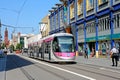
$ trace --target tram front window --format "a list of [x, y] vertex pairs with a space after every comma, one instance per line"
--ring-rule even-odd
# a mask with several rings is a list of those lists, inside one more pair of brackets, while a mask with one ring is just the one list
[[73, 37], [67, 36], [60, 36], [62, 37], [58, 37], [58, 41], [59, 49], [60, 52], [74, 52], [75, 51], [74, 48], [74, 41]]

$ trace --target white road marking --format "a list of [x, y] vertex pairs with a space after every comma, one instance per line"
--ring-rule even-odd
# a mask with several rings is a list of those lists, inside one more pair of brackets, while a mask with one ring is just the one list
[[100, 68], [98, 69], [109, 71], [113, 72], [118, 73], [120, 74], [120, 72], [113, 70], [104, 68]]
[[[49, 64], [40, 61], [38, 61], [34, 59], [28, 58], [27, 57], [24, 57], [25, 58], [35, 62], [34, 61], [38, 63], [66, 72], [79, 76], [79, 77], [82, 77], [90, 80], [97, 80], [93, 78], [68, 70], [59, 67], [53, 66]], [[23, 56], [22, 56], [23, 57]]]

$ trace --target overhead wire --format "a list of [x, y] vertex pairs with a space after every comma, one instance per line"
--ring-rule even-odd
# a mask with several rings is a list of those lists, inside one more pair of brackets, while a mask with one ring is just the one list
[[18, 10], [18, 14], [16, 22], [16, 27], [18, 24], [20, 15], [27, 1], [28, 0], [25, 0], [22, 5], [19, 11]]

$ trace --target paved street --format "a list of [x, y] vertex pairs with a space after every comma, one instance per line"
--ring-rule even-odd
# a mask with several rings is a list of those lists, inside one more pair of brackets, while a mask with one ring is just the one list
[[[3, 77], [0, 80], [120, 80], [120, 62], [118, 67], [112, 67], [111, 64], [111, 59], [105, 58], [92, 58], [86, 59], [82, 56], [80, 56], [76, 57], [76, 63], [71, 64], [61, 63], [62, 64], [55, 63], [51, 63], [39, 60], [37, 60], [30, 58], [27, 57], [26, 54], [21, 55], [9, 54], [8, 53], [6, 64], [7, 62], [6, 66], [6, 70], [5, 72], [3, 68], [4, 66], [2, 68], [0, 69], [4, 71], [1, 71], [0, 72], [0, 77]], [[5, 65], [5, 57], [4, 60], [4, 65]], [[2, 61], [0, 58], [0, 62], [2, 63]]]

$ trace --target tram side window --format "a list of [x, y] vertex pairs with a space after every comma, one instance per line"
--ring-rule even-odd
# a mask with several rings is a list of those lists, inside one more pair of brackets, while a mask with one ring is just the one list
[[45, 43], [45, 53], [49, 53], [50, 51], [50, 42], [46, 42], [48, 43]]
[[53, 51], [55, 52], [59, 52], [59, 48], [57, 38], [55, 36], [53, 43], [52, 48], [53, 46]]

